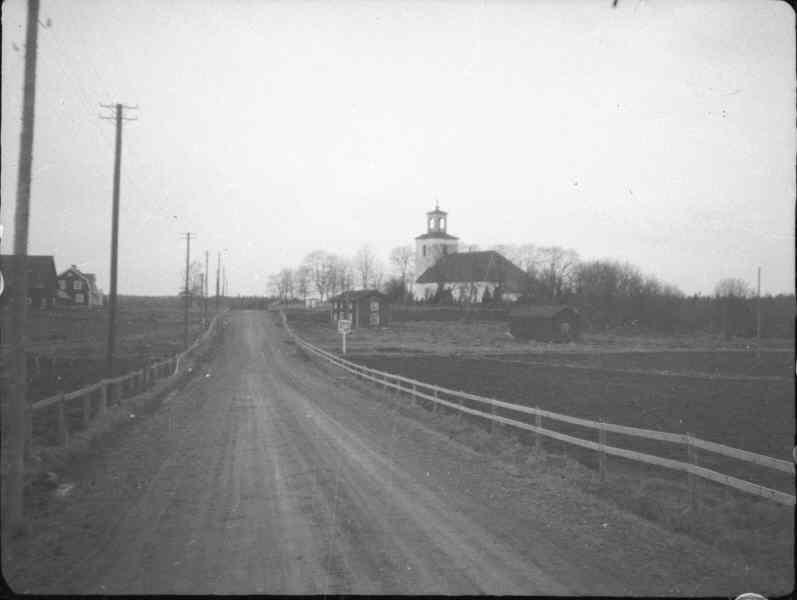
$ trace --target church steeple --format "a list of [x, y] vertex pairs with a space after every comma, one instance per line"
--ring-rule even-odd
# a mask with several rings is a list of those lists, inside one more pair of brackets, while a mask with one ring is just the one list
[[434, 210], [426, 213], [427, 215], [427, 234], [446, 234], [447, 224], [447, 213], [440, 210], [437, 201], [436, 201]]

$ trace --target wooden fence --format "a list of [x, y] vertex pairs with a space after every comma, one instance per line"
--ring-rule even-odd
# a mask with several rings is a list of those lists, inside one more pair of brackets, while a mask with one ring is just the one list
[[[69, 404], [79, 400], [82, 404], [81, 419], [83, 429], [88, 427], [92, 419], [104, 415], [109, 406], [120, 405], [122, 399], [139, 394], [153, 386], [156, 381], [176, 375], [180, 371], [182, 363], [203, 343], [220, 332], [219, 319], [224, 313], [217, 314], [202, 335], [198, 337], [188, 349], [174, 356], [146, 366], [141, 369], [113, 378], [104, 379], [99, 382], [68, 393], [61, 392], [31, 404], [30, 409], [32, 415], [53, 409], [57, 411], [57, 443], [64, 446], [69, 445], [70, 431], [66, 410]], [[26, 439], [30, 442], [32, 432], [29, 431]]]
[[[361, 378], [409, 395], [414, 403], [418, 397], [432, 402], [433, 410], [439, 405], [491, 421], [491, 428], [496, 422], [536, 433], [536, 447], [540, 448], [543, 436], [598, 452], [601, 478], [606, 476], [606, 456], [611, 455], [687, 473], [691, 505], [696, 506], [696, 478], [701, 478], [789, 506], [795, 506], [795, 496], [697, 465], [698, 449], [783, 472], [795, 476], [795, 463], [696, 438], [688, 434], [678, 434], [595, 421], [560, 414], [533, 407], [524, 406], [451, 389], [359, 365], [317, 347], [300, 338], [290, 329], [284, 314], [280, 313], [287, 332], [298, 345], [307, 351]], [[605, 436], [609, 432], [686, 446], [689, 463], [608, 445]], [[543, 418], [597, 430], [597, 442], [543, 428]], [[534, 424], [506, 417], [496, 414], [496, 407], [534, 417]], [[489, 407], [489, 413], [464, 405], [465, 400]]]

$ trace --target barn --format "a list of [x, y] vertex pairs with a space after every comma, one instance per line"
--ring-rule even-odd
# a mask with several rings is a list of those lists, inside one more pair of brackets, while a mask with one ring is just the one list
[[365, 290], [347, 291], [333, 297], [328, 301], [332, 304], [330, 316], [332, 322], [336, 324], [339, 319], [351, 320], [353, 329], [364, 327], [378, 327], [388, 323], [390, 316], [390, 307], [387, 296], [375, 289]]
[[515, 306], [509, 312], [509, 321], [510, 333], [515, 337], [521, 339], [531, 339], [541, 341], [554, 341], [561, 342], [579, 339], [581, 332], [581, 321], [579, 313], [573, 308], [563, 305], [536, 305], [534, 306]]

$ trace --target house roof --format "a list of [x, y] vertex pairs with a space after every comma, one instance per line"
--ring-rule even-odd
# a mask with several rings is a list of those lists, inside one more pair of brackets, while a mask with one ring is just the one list
[[338, 300], [354, 300], [366, 297], [376, 296], [383, 299], [388, 297], [379, 291], [374, 289], [365, 289], [363, 290], [350, 290], [337, 295], [329, 299], [330, 302]]
[[481, 251], [477, 252], [457, 253], [444, 256], [419, 276], [416, 283], [453, 283], [486, 281], [485, 282], [502, 283], [505, 291], [523, 291], [527, 276], [525, 272], [498, 252], [494, 251]]
[[428, 232], [424, 234], [420, 235], [415, 238], [416, 240], [423, 239], [445, 239], [456, 240], [460, 238], [441, 231], [436, 232]]
[[510, 318], [514, 317], [535, 318], [542, 318], [547, 319], [552, 318], [566, 311], [572, 312], [578, 314], [577, 310], [565, 305], [525, 305], [523, 306], [515, 306], [510, 309], [509, 314]]
[[[52, 286], [55, 286], [56, 274], [54, 259], [53, 255], [27, 255], [27, 262], [28, 273], [34, 276], [32, 281], [29, 274], [29, 285], [38, 280], [43, 283], [49, 279]], [[21, 257], [14, 255], [0, 255], [0, 268], [6, 281], [10, 282], [14, 274], [14, 268]]]

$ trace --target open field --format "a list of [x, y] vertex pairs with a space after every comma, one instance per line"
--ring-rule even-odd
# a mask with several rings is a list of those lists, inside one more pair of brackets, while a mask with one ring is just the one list
[[[448, 387], [574, 416], [676, 433], [688, 433], [708, 440], [780, 458], [790, 458], [794, 441], [794, 394], [791, 351], [768, 349], [757, 360], [755, 353], [734, 348], [707, 349], [703, 340], [695, 340], [694, 350], [667, 348], [662, 340], [652, 340], [646, 350], [602, 346], [594, 340], [581, 344], [523, 344], [508, 338], [501, 340], [498, 323], [394, 323], [380, 330], [357, 330], [348, 338], [349, 358], [368, 366]], [[329, 350], [339, 351], [339, 337], [328, 324], [292, 317], [298, 335]], [[663, 443], [633, 439], [625, 446], [643, 452]], [[578, 427], [561, 425], [557, 429], [583, 436]], [[655, 447], [657, 455], [665, 455], [674, 449]], [[750, 477], [747, 467], [739, 467], [738, 476]], [[784, 482], [767, 480], [780, 488]]]
[[[92, 308], [59, 307], [48, 311], [30, 310], [28, 314], [29, 327], [28, 364], [28, 398], [31, 403], [60, 391], [67, 392], [98, 381], [107, 375], [105, 371], [105, 354], [108, 316], [106, 308]], [[178, 298], [156, 298], [121, 296], [117, 315], [116, 373], [120, 374], [141, 368], [148, 363], [176, 353], [183, 349], [183, 306]], [[195, 338], [202, 330], [202, 311], [195, 305], [190, 312], [190, 338]], [[210, 302], [209, 317], [214, 314]], [[1, 315], [5, 324], [5, 310]]]
[[[551, 343], [517, 340], [509, 335], [506, 323], [498, 322], [407, 321], [395, 322], [384, 328], [355, 330], [347, 338], [347, 347], [351, 355], [402, 356], [406, 354], [469, 357], [489, 357], [507, 360], [594, 368], [604, 370], [655, 372], [660, 374], [699, 375], [710, 377], [778, 377], [791, 379], [794, 365], [793, 340], [766, 340], [758, 357], [749, 339], [724, 340], [720, 337], [708, 335], [647, 337], [635, 335], [587, 334], [582, 341], [569, 343]], [[324, 311], [294, 311], [285, 311], [296, 331], [313, 343], [329, 350], [340, 349], [340, 337]]]

